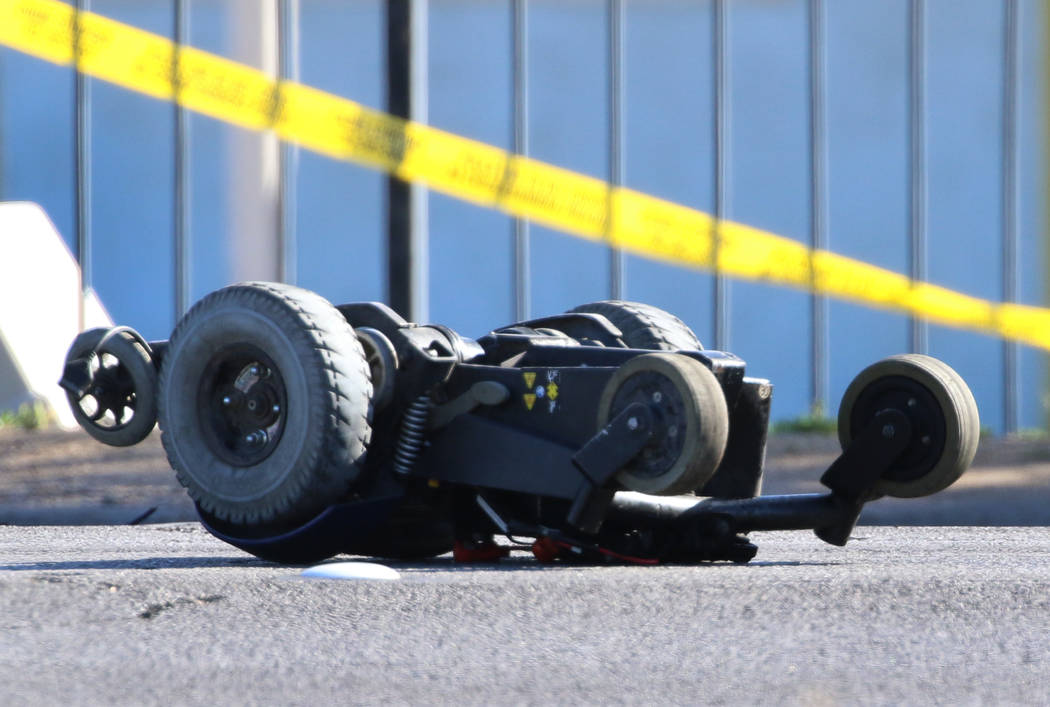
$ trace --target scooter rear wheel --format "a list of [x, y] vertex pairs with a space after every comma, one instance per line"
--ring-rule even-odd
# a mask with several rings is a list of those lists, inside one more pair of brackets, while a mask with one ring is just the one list
[[159, 416], [164, 448], [179, 480], [204, 513], [230, 535], [259, 538], [298, 526], [345, 497], [361, 471], [371, 432], [371, 385], [368, 365], [355, 332], [333, 305], [313, 292], [275, 283], [246, 283], [214, 291], [195, 305], [179, 323], [170, 341], [161, 371]]
[[607, 300], [580, 305], [572, 309], [571, 312], [602, 315], [622, 331], [619, 341], [602, 341], [607, 346], [625, 346], [631, 348], [659, 351], [692, 350], [702, 350], [703, 346], [691, 329], [677, 317], [669, 312], [654, 306], [642, 303], [618, 300]]

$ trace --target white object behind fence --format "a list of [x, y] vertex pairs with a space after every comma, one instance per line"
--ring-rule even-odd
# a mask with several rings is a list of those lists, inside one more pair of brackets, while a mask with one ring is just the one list
[[[21, 404], [44, 401], [61, 427], [75, 428], [76, 424], [66, 400], [64, 391], [57, 385], [69, 346], [81, 328], [81, 282], [78, 264], [51, 220], [39, 205], [28, 202], [0, 203], [0, 411], [16, 410]], [[83, 296], [83, 328], [113, 326], [111, 318], [93, 291]]]

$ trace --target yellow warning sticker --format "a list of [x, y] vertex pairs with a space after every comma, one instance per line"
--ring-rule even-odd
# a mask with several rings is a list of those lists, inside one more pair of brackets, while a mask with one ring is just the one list
[[523, 378], [527, 389], [531, 390], [535, 382], [536, 376], [536, 372], [523, 372]]
[[550, 381], [546, 388], [546, 394], [548, 398], [552, 401], [556, 400], [558, 396], [559, 392], [559, 387], [557, 383], [553, 381]]
[[532, 410], [535, 404], [537, 398], [537, 394], [529, 393], [523, 396], [524, 401], [526, 406], [528, 410]]
[[[800, 242], [739, 223], [715, 220], [711, 215], [372, 109], [344, 98], [290, 81], [278, 81], [264, 72], [156, 35], [55, 0], [0, 0], [0, 44], [152, 97], [175, 102], [191, 110], [250, 129], [272, 130], [282, 139], [331, 157], [369, 166], [449, 195], [640, 255], [687, 267], [716, 271], [728, 276], [787, 286], [910, 315], [936, 323], [990, 333], [1050, 350], [1050, 309], [978, 299], [826, 251], [810, 249]], [[536, 373], [525, 373], [527, 388], [533, 389]]]

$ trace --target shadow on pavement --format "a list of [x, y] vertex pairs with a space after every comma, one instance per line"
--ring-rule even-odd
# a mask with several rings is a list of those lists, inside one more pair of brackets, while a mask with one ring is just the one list
[[241, 557], [155, 557], [125, 560], [58, 561], [50, 562], [33, 562], [0, 564], [0, 570], [13, 571], [58, 571], [81, 570], [149, 570], [172, 569], [194, 569], [224, 567], [271, 567], [275, 564], [249, 556]]

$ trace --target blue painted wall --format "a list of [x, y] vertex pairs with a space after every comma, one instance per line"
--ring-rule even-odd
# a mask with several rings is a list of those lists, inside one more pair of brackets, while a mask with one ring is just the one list
[[[1000, 179], [1002, 8], [985, 0], [927, 0], [927, 122], [929, 274], [932, 281], [974, 295], [998, 300], [1001, 294]], [[826, 4], [829, 237], [832, 250], [901, 272], [907, 269], [907, 10], [907, 0], [836, 0]], [[115, 318], [160, 339], [173, 327], [172, 168], [173, 111], [170, 105], [92, 80], [92, 214], [94, 283]], [[728, 217], [804, 241], [809, 239], [808, 111], [805, 1], [735, 0], [729, 4], [730, 106]], [[713, 206], [712, 2], [626, 0], [626, 185], [709, 212]], [[529, 5], [529, 131], [532, 156], [595, 176], [608, 175], [606, 6], [601, 0], [532, 0]], [[384, 298], [383, 225], [384, 177], [366, 169], [303, 152], [299, 159], [297, 280], [335, 301]], [[502, 147], [511, 146], [511, 4], [475, 0], [430, 0], [430, 123]], [[29, 199], [43, 204], [68, 240], [73, 234], [72, 71], [0, 48], [0, 200]], [[438, 195], [430, 196], [431, 318], [474, 336], [514, 318], [512, 222], [506, 216]], [[808, 296], [755, 283], [731, 282], [729, 348], [749, 361], [751, 372], [777, 382], [774, 416], [782, 419], [804, 413], [809, 404]], [[302, 0], [302, 82], [380, 108], [383, 92], [383, 5], [377, 1]], [[1043, 4], [1021, 0], [1021, 290], [1024, 303], [1043, 303], [1045, 283], [1043, 140]], [[227, 145], [234, 128], [202, 116], [190, 118], [193, 298], [230, 280], [228, 182], [237, 174]], [[540, 227], [531, 228], [532, 313], [540, 315], [609, 296], [607, 249]], [[831, 408], [852, 376], [867, 363], [909, 346], [906, 318], [834, 301], [829, 305]], [[629, 256], [625, 295], [678, 312], [706, 343], [714, 338], [711, 276]], [[956, 367], [974, 387], [985, 423], [1000, 429], [1003, 413], [1001, 341], [988, 337], [931, 326], [930, 351]], [[232, 58], [231, 0], [191, 1], [191, 44]], [[154, 32], [171, 35], [171, 2], [95, 0], [93, 10]], [[1022, 353], [1022, 427], [1043, 424], [1044, 355], [1026, 348]]]

